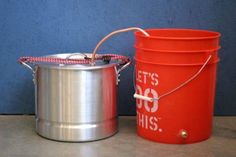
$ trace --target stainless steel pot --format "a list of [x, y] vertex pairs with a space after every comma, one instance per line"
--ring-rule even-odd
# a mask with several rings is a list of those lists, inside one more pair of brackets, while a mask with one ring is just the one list
[[[117, 123], [117, 108], [116, 99], [117, 87], [119, 80], [120, 71], [126, 68], [130, 64], [130, 60], [124, 64], [120, 65], [120, 61], [105, 63], [101, 61], [92, 66], [93, 65], [68, 65], [49, 63], [37, 63], [33, 67], [24, 62], [22, 64], [31, 69], [33, 72], [35, 88], [35, 105], [36, 130], [39, 135], [51, 139], [61, 141], [72, 141], [77, 142], [99, 140], [110, 136], [116, 133], [118, 129]], [[55, 54], [48, 57], [64, 58], [73, 57], [71, 58], [85, 57], [77, 54]], [[85, 54], [90, 58], [93, 54]]]
[[118, 84], [120, 72], [124, 69], [131, 63], [129, 59], [122, 60], [123, 56], [122, 55], [119, 61], [119, 56], [115, 55], [112, 56], [118, 60], [109, 63], [107, 60], [98, 62], [96, 58], [96, 53], [100, 46], [109, 38], [119, 33], [131, 31], [141, 31], [144, 35], [149, 36], [149, 34], [140, 28], [136, 27], [132, 27], [123, 29], [112, 32], [105, 36], [95, 47], [92, 54], [83, 54], [79, 53], [71, 54], [59, 54], [48, 56], [47, 57], [63, 59], [63, 63], [68, 61], [67, 59], [80, 59], [85, 57], [90, 58], [89, 64], [85, 65], [78, 64], [74, 65], [47, 63], [49, 64], [39, 63], [32, 67], [24, 61], [19, 61], [28, 68], [33, 71], [33, 80], [35, 85], [36, 131], [42, 136], [51, 139], [62, 141], [92, 141], [108, 137], [116, 133], [118, 129], [117, 124], [116, 88]]

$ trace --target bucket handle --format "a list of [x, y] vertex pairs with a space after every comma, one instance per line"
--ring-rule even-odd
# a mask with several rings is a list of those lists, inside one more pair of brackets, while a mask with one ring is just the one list
[[144, 35], [149, 36], [150, 36], [146, 31], [140, 28], [136, 27], [131, 27], [127, 28], [114, 31], [110, 33], [101, 39], [96, 46], [93, 51], [91, 60], [91, 64], [94, 65], [95, 65], [95, 62], [94, 62], [97, 51], [102, 44], [108, 39], [112, 36], [117, 34], [119, 33], [131, 31], [139, 31], [143, 33]]
[[153, 98], [146, 96], [135, 93], [133, 96], [135, 97], [133, 98], [139, 99], [150, 102], [157, 101], [164, 97], [169, 95], [173, 93], [181, 88], [193, 80], [198, 76], [200, 75], [200, 74], [209, 62], [212, 57], [212, 55], [209, 55], [209, 56], [205, 62], [199, 70], [192, 76], [184, 82], [179, 85], [173, 89], [161, 95], [156, 98]]

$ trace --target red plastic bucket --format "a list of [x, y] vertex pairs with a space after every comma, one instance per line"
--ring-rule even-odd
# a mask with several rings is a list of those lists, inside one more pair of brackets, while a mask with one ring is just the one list
[[166, 143], [191, 143], [201, 141], [210, 137], [212, 129], [212, 121], [214, 105], [216, 74], [218, 58], [219, 42], [220, 33], [202, 30], [182, 29], [147, 29], [146, 31], [150, 36], [145, 35], [141, 32], [135, 32], [136, 41], [135, 45], [136, 51], [135, 57], [136, 63], [136, 92], [134, 96], [137, 100], [137, 129], [138, 135], [147, 139], [154, 141]]
[[136, 49], [135, 58], [139, 60], [150, 62], [155, 62], [165, 64], [167, 63], [172, 64], [184, 64], [182, 63], [188, 64], [192, 64], [201, 63], [205, 61], [209, 55], [213, 55], [212, 56], [211, 62], [217, 60], [218, 56], [218, 51], [220, 48], [209, 50], [191, 51], [160, 51], [149, 49], [141, 48], [137, 48], [139, 47], [135, 46]]
[[153, 141], [168, 143], [189, 143], [201, 141], [210, 137], [212, 128], [212, 120], [214, 101], [217, 63], [219, 61], [218, 54], [220, 33], [202, 30], [182, 29], [151, 29], [143, 30], [136, 27], [132, 27], [112, 32], [106, 36], [98, 43], [93, 52], [91, 63], [92, 64], [98, 49], [102, 43], [115, 34], [135, 30], [136, 44], [136, 52], [135, 56], [136, 64], [136, 88], [134, 96], [137, 100], [137, 131], [140, 136]]
[[208, 31], [204, 30], [182, 29], [146, 29], [145, 31], [151, 36], [147, 36], [142, 33], [142, 32], [138, 31], [135, 33], [136, 41], [135, 45], [140, 48], [144, 48], [148, 49], [159, 50], [159, 51], [163, 50], [172, 51], [170, 50], [176, 51], [180, 50], [181, 51], [207, 50], [216, 49], [219, 47], [219, 41], [220, 33], [216, 32]]
[[210, 137], [212, 129], [212, 122], [215, 90], [216, 74], [216, 68], [218, 60], [209, 61], [199, 64], [161, 64], [153, 62], [147, 62], [136, 59], [136, 94], [138, 94], [137, 101], [137, 132], [139, 136], [154, 141], [166, 143], [175, 143], [179, 144], [196, 142], [204, 140]]

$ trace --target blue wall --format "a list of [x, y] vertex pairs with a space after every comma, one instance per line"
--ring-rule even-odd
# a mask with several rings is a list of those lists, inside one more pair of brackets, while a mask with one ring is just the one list
[[[67, 52], [91, 52], [98, 41], [106, 34], [117, 29], [133, 26], [148, 28], [179, 27], [205, 29], [218, 31], [222, 33], [221, 43], [222, 47], [220, 54], [221, 60], [219, 67], [216, 99], [215, 114], [220, 115], [236, 115], [236, 54], [236, 0], [124, 0], [33, 0], [1, 0], [0, 3], [0, 105], [0, 113], [5, 114], [23, 114], [34, 113], [34, 93], [31, 73], [17, 63], [17, 59], [21, 56], [39, 56], [47, 54]], [[119, 113], [125, 115], [135, 113], [135, 103], [132, 97], [133, 92], [132, 81], [132, 67], [122, 73], [121, 82], [119, 90]], [[134, 38], [132, 33], [126, 33], [115, 37], [106, 43], [100, 51], [106, 52], [119, 53], [132, 57], [134, 54], [133, 44]]]

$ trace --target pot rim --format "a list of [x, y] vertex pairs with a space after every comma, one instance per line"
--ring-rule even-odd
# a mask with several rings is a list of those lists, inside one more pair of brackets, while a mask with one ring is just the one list
[[[35, 63], [35, 66], [44, 68], [55, 69], [72, 70], [94, 70], [107, 68], [116, 66], [120, 64], [122, 62], [120, 61], [111, 61], [110, 63], [104, 64], [104, 62], [99, 64], [99, 62], [95, 65], [93, 66], [89, 64], [74, 64], [68, 65], [70, 64], [65, 64], [47, 63]], [[66, 57], [71, 55], [75, 55], [78, 56], [76, 57], [70, 57], [72, 58], [82, 58], [81, 56], [85, 57], [83, 56], [85, 55], [89, 57], [93, 54], [91, 53], [57, 53], [59, 54], [45, 55], [42, 57], [53, 57], [66, 58]], [[77, 55], [75, 54], [81, 54], [80, 57], [78, 57], [79, 55]]]

